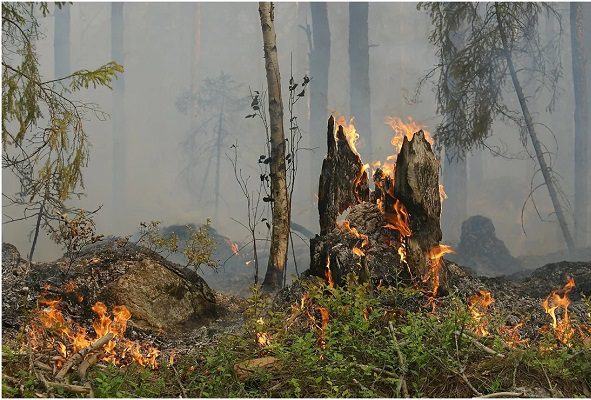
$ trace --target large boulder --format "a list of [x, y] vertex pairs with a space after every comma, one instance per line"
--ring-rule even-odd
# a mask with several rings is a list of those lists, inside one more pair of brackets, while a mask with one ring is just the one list
[[478, 275], [485, 276], [491, 276], [508, 275], [524, 269], [519, 260], [513, 257], [503, 242], [495, 236], [495, 228], [491, 219], [483, 216], [477, 215], [469, 218], [462, 223], [461, 238], [456, 250], [457, 255], [448, 257], [459, 264], [466, 266], [474, 270]]
[[13, 245], [3, 244], [3, 327], [19, 327], [26, 319], [27, 311], [33, 308], [38, 297], [62, 298], [62, 309], [71, 315], [79, 316], [83, 321], [91, 321], [94, 315], [90, 308], [97, 300], [105, 303], [109, 309], [116, 305], [125, 305], [131, 312], [130, 326], [154, 332], [171, 332], [200, 325], [206, 319], [215, 315], [215, 295], [204, 280], [196, 274], [166, 260], [154, 252], [119, 240], [111, 240], [93, 246], [73, 262], [63, 259], [48, 263], [32, 263], [27, 272], [26, 261], [21, 259]]

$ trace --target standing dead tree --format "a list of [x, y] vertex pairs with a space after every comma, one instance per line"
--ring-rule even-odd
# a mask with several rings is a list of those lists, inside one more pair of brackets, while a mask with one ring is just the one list
[[[544, 12], [560, 22], [560, 15], [548, 3], [487, 3], [467, 2], [463, 3], [420, 3], [419, 7], [429, 12], [433, 27], [429, 39], [437, 48], [440, 63], [420, 81], [419, 88], [433, 75], [439, 71], [437, 90], [438, 112], [445, 116], [445, 120], [437, 127], [437, 141], [439, 146], [454, 147], [459, 150], [457, 156], [462, 156], [474, 147], [483, 147], [487, 138], [491, 135], [492, 124], [497, 119], [514, 122], [520, 129], [520, 137], [524, 148], [530, 140], [535, 153], [529, 157], [536, 159], [545, 182], [533, 190], [546, 186], [566, 244], [570, 251], [575, 247], [565, 216], [556, 177], [548, 161], [549, 153], [539, 138], [519, 76], [519, 71], [526, 71], [540, 83], [536, 90], [548, 90], [552, 98], [547, 109], [552, 112], [556, 96], [557, 83], [562, 69], [559, 54], [560, 33], [555, 40], [549, 43], [542, 42], [538, 29], [538, 17]], [[463, 23], [467, 25], [464, 47], [456, 52], [450, 37]], [[510, 81], [520, 106], [519, 112], [511, 109], [505, 99]], [[450, 84], [449, 79], [455, 80], [454, 84]], [[461, 131], [454, 128], [462, 125]]]
[[259, 12], [262, 31], [268, 91], [268, 106], [270, 126], [270, 165], [271, 193], [273, 205], [272, 219], [271, 250], [263, 286], [267, 290], [276, 290], [280, 288], [288, 253], [289, 229], [289, 205], [287, 187], [285, 156], [285, 138], [283, 124], [283, 106], [281, 94], [281, 85], [274, 21], [274, 8], [271, 2], [259, 2]]

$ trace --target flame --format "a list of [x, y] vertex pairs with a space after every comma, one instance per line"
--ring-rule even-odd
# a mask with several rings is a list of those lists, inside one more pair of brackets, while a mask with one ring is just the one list
[[339, 125], [343, 127], [343, 131], [347, 141], [349, 145], [353, 151], [357, 156], [361, 156], [360, 155], [356, 147], [356, 144], [359, 138], [359, 134], [358, 134], [354, 125], [354, 117], [350, 118], [348, 124], [345, 117], [339, 114], [336, 120], [336, 125], [339, 126]]
[[505, 342], [509, 347], [514, 348], [521, 344], [527, 344], [528, 340], [527, 338], [521, 339], [520, 331], [525, 322], [521, 321], [513, 326], [507, 326], [509, 325], [501, 326], [498, 329], [500, 334], [503, 338]]
[[[409, 214], [406, 208], [403, 203], [396, 199], [393, 209], [394, 213], [386, 211], [384, 215], [387, 223], [387, 224], [383, 227], [387, 229], [398, 230], [403, 237], [411, 236], [412, 232], [409, 225]], [[382, 204], [382, 208], [384, 203], [379, 203]]]
[[239, 252], [239, 248], [237, 244], [237, 243], [234, 242], [227, 238], [225, 240], [228, 245], [235, 256], [240, 256]]
[[394, 135], [391, 140], [391, 144], [394, 146], [395, 154], [399, 153], [401, 149], [405, 136], [408, 140], [412, 140], [414, 133], [422, 129], [426, 140], [429, 144], [433, 145], [433, 139], [430, 133], [425, 130], [426, 126], [413, 120], [412, 116], [407, 117], [408, 122], [406, 124], [401, 118], [389, 116], [385, 118], [385, 123], [393, 129]]
[[428, 253], [428, 257], [431, 262], [431, 272], [422, 280], [425, 282], [431, 278], [432, 284], [432, 297], [436, 296], [439, 285], [440, 280], [439, 275], [440, 269], [442, 265], [442, 258], [445, 254], [455, 252], [451, 246], [439, 244], [433, 247]]
[[361, 248], [355, 246], [352, 251], [354, 255], [360, 256], [364, 256], [366, 251], [362, 250], [369, 245], [369, 240], [368, 236], [359, 232], [355, 227], [351, 227], [349, 220], [345, 220], [341, 223], [337, 223], [337, 227], [344, 233], [347, 233], [352, 236], [362, 240]]
[[330, 267], [330, 256], [328, 256], [327, 259], [326, 267], [325, 272], [325, 277], [328, 284], [330, 288], [333, 288], [334, 286], [334, 282], [332, 277], [332, 273]]
[[[111, 332], [115, 337], [102, 347], [101, 361], [110, 362], [117, 365], [122, 364], [130, 356], [126, 363], [130, 361], [152, 368], [158, 368], [157, 359], [161, 351], [151, 346], [147, 346], [147, 356], [142, 355], [142, 347], [137, 343], [124, 338], [124, 333], [127, 327], [127, 323], [131, 316], [131, 312], [123, 305], [115, 306], [112, 311], [113, 319], [109, 316], [107, 306], [101, 302], [96, 302], [91, 308], [98, 316], [91, 322], [95, 332], [94, 339], [89, 336], [85, 328], [75, 324], [69, 319], [65, 318], [59, 309], [60, 299], [39, 299], [39, 304], [45, 306], [38, 311], [37, 318], [33, 322], [29, 331], [32, 346], [36, 348], [45, 347], [55, 349], [59, 355], [54, 360], [57, 368], [61, 367], [67, 356], [88, 347], [96, 340]], [[54, 337], [57, 333], [58, 337]]]
[[476, 324], [475, 333], [476, 335], [484, 337], [490, 335], [487, 328], [488, 322], [484, 317], [487, 310], [490, 305], [495, 302], [495, 301], [490, 292], [481, 288], [479, 292], [471, 296], [468, 300], [468, 308], [472, 317], [473, 322]]
[[328, 325], [329, 319], [329, 312], [327, 308], [318, 305], [318, 309], [321, 315], [321, 320], [320, 335], [318, 339], [318, 343], [323, 350], [326, 347], [325, 332]]
[[444, 200], [448, 198], [448, 197], [444, 189], [444, 185], [443, 184], [439, 184], [439, 190], [440, 200], [442, 204]]
[[64, 289], [65, 293], [73, 293], [77, 288], [77, 286], [75, 282], [71, 280], [65, 284]]
[[[546, 313], [550, 315], [552, 319], [551, 325], [554, 330], [556, 337], [564, 344], [568, 344], [574, 333], [574, 331], [570, 323], [568, 312], [568, 307], [571, 302], [568, 296], [569, 292], [575, 287], [575, 282], [572, 277], [568, 277], [565, 285], [563, 288], [552, 291], [543, 302], [543, 307]], [[564, 309], [563, 318], [558, 322], [555, 312], [558, 307]]]

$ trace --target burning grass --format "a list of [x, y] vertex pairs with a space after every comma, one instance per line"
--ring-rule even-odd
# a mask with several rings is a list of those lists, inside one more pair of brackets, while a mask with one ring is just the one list
[[[553, 320], [548, 314], [547, 329], [536, 339], [525, 341], [519, 324], [509, 327], [500, 319], [491, 292], [479, 291], [464, 302], [453, 294], [441, 299], [441, 305], [434, 311], [423, 308], [428, 294], [409, 287], [371, 287], [367, 284], [359, 284], [350, 276], [345, 288], [331, 287], [317, 278], [302, 283], [302, 295], [288, 307], [273, 308], [271, 299], [255, 290], [244, 313], [245, 322], [240, 333], [224, 335], [216, 345], [198, 349], [189, 354], [176, 354], [173, 367], [169, 367], [171, 357], [161, 357], [161, 367], [153, 370], [134, 363], [116, 365], [104, 360], [88, 374], [96, 396], [197, 397], [401, 397], [406, 389], [412, 397], [468, 397], [506, 391], [527, 396], [540, 395], [547, 397], [585, 395], [591, 370], [591, 343], [585, 341], [581, 332], [590, 329], [591, 320], [579, 321], [569, 313], [569, 321], [574, 332], [567, 346], [552, 328]], [[20, 364], [26, 363], [27, 356], [4, 347], [4, 393], [8, 396], [34, 396], [40, 385]], [[111, 317], [110, 331], [121, 332], [124, 316], [118, 319]], [[238, 373], [237, 365], [261, 366]], [[109, 325], [97, 317], [99, 330]], [[63, 324], [58, 315], [50, 323]], [[560, 325], [563, 312], [559, 313], [556, 326]], [[99, 305], [97, 315], [105, 315]], [[563, 287], [558, 294], [564, 296]]]

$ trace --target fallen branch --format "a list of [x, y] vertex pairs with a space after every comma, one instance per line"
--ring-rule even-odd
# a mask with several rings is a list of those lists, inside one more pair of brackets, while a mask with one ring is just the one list
[[460, 335], [468, 340], [477, 347], [485, 352], [496, 356], [500, 358], [505, 358], [504, 354], [499, 353], [483, 344], [474, 338], [469, 335], [465, 333], [460, 333], [459, 331], [455, 331], [455, 335], [460, 336]]
[[53, 369], [48, 365], [40, 361], [34, 361], [34, 366], [40, 369], [44, 370], [48, 372], [53, 372]]
[[81, 362], [85, 355], [92, 351], [99, 349], [112, 339], [113, 339], [114, 335], [111, 331], [104, 336], [96, 341], [91, 345], [79, 351], [69, 358], [64, 364], [61, 370], [56, 374], [56, 379], [60, 380], [64, 379], [69, 370], [73, 367], [76, 363]]
[[88, 369], [98, 361], [98, 358], [100, 353], [94, 353], [88, 357], [83, 360], [80, 364], [78, 370], [78, 374], [81, 380], [81, 381], [85, 381]]
[[49, 387], [56, 388], [61, 388], [69, 391], [73, 393], [77, 393], [86, 394], [90, 392], [92, 390], [89, 388], [84, 386], [62, 383], [48, 381], [47, 384]]
[[187, 394], [185, 389], [183, 385], [182, 384], [179, 374], [174, 365], [170, 365], [170, 366], [173, 370], [175, 374], [175, 377], [181, 391], [181, 397], [183, 398], [187, 398]]
[[496, 392], [498, 393], [493, 393], [485, 395], [480, 396], [480, 398], [491, 398], [510, 397], [512, 398], [517, 397], [524, 397], [524, 393], [520, 392]]
[[464, 381], [474, 393], [477, 396], [481, 397], [482, 395], [470, 382], [466, 376], [464, 372], [460, 373], [462, 374], [458, 373], [458, 374]]

